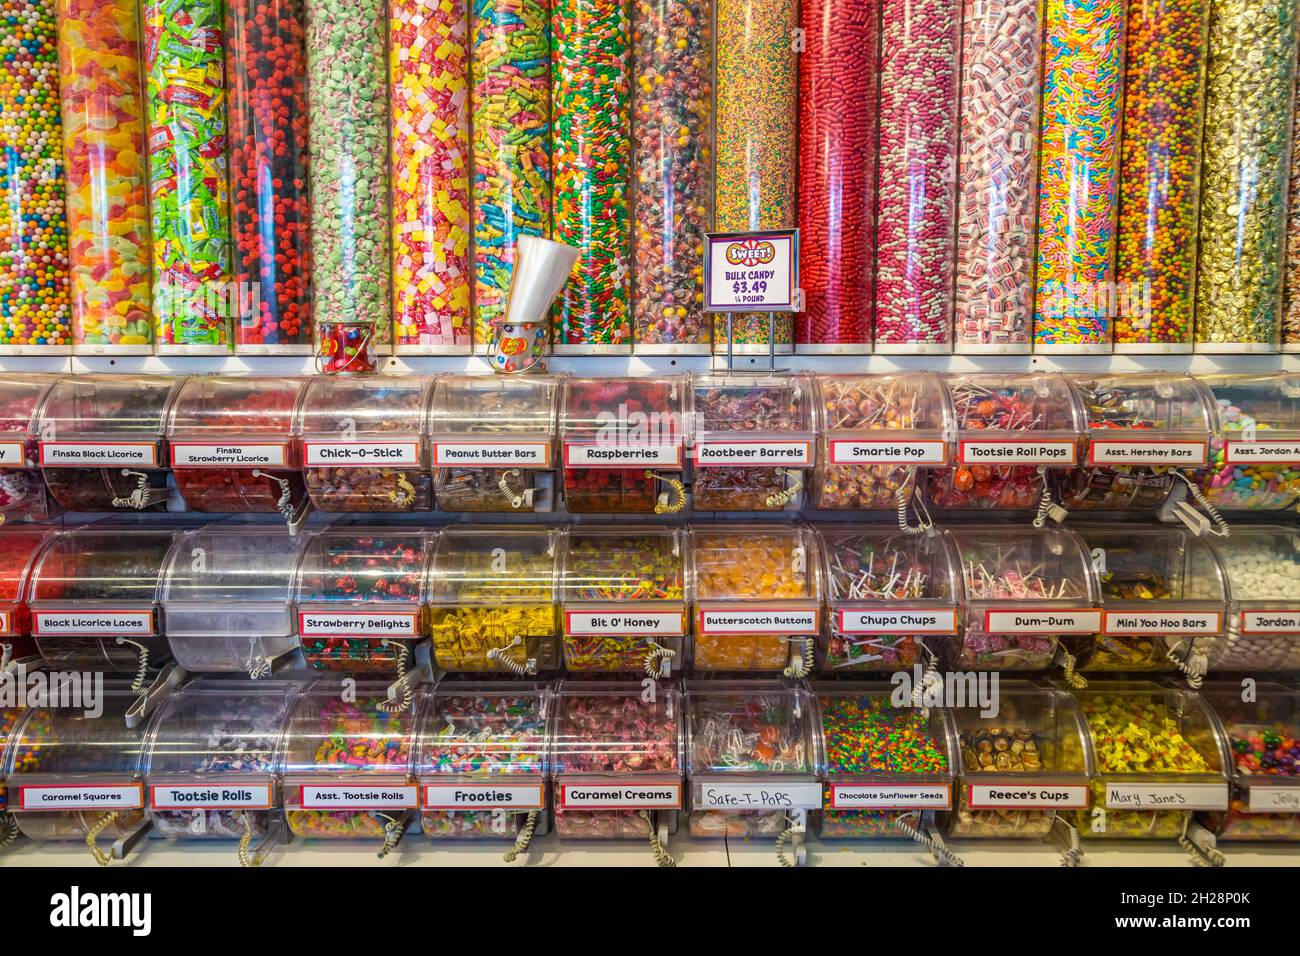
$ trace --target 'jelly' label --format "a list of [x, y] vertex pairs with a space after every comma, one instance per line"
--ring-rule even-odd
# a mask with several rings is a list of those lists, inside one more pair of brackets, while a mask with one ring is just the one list
[[171, 446], [171, 463], [173, 467], [284, 467], [287, 460], [287, 446], [283, 444], [232, 444], [173, 442]]
[[957, 630], [956, 608], [927, 609], [892, 608], [885, 610], [862, 608], [837, 610], [838, 632], [845, 634], [955, 634]]
[[466, 467], [471, 466], [548, 468], [551, 464], [551, 445], [549, 441], [533, 441], [494, 442], [472, 441], [436, 442], [433, 447], [433, 464], [439, 467]]
[[515, 784], [460, 783], [456, 784], [426, 784], [423, 788], [423, 810], [500, 809], [529, 810], [542, 809], [545, 805], [543, 784]]
[[762, 608], [706, 607], [699, 611], [699, 631], [706, 634], [761, 634], [816, 635], [819, 631], [819, 609], [815, 607]]
[[562, 809], [665, 809], [680, 808], [682, 802], [681, 783], [560, 783], [559, 787], [558, 806]]
[[237, 784], [150, 785], [150, 804], [153, 809], [268, 809], [272, 806], [271, 789], [269, 783], [241, 782]]
[[1236, 441], [1230, 440], [1226, 442], [1225, 455], [1225, 462], [1231, 464], [1274, 463], [1284, 463], [1289, 464], [1300, 463], [1300, 442]]
[[964, 464], [1072, 465], [1076, 463], [1077, 447], [1075, 442], [1068, 440], [1046, 441], [1006, 439], [967, 439], [959, 442], [959, 461]]
[[420, 465], [419, 443], [416, 438], [376, 441], [307, 441], [304, 447], [305, 467], [352, 466], [399, 466], [414, 467]]
[[150, 468], [157, 467], [157, 448], [154, 442], [40, 442], [40, 465], [47, 467], [127, 467]]
[[574, 636], [596, 635], [667, 636], [680, 636], [685, 633], [684, 613], [681, 609], [673, 611], [649, 611], [639, 612], [630, 610], [608, 611], [565, 611], [565, 632]]
[[1293, 634], [1300, 633], [1300, 610], [1254, 610], [1241, 612], [1240, 629], [1243, 634]]
[[775, 783], [771, 784], [731, 782], [709, 782], [698, 785], [698, 806], [706, 809], [742, 810], [822, 809], [822, 788], [820, 783], [810, 782]]
[[142, 783], [134, 783], [85, 785], [79, 784], [20, 785], [18, 806], [25, 810], [49, 810], [142, 809], [144, 805]]
[[729, 467], [790, 465], [795, 466], [808, 466], [812, 462], [811, 442], [806, 440], [738, 440], [699, 442], [694, 449], [694, 459], [697, 465]]
[[987, 611], [985, 617], [985, 630], [990, 633], [1011, 634], [1033, 634], [1096, 633], [1101, 630], [1101, 611], [1084, 609], [1043, 611]]
[[1285, 812], [1290, 813], [1300, 812], [1300, 788], [1294, 787], [1264, 786], [1255, 785], [1249, 788], [1248, 812], [1255, 813]]
[[606, 443], [596, 442], [586, 443], [566, 442], [564, 448], [564, 463], [566, 467], [647, 468], [681, 468], [683, 463], [683, 451], [681, 443], [623, 443], [611, 441]]
[[99, 611], [35, 611], [32, 616], [32, 630], [36, 636], [151, 636], [154, 632], [154, 616], [152, 611], [132, 611], [103, 610]]
[[923, 785], [830, 784], [827, 808], [844, 810], [863, 809], [900, 810], [917, 809], [951, 809], [951, 788], [945, 784]]
[[1228, 806], [1228, 789], [1226, 783], [1107, 783], [1105, 804], [1108, 809], [1131, 809], [1226, 810]]
[[23, 442], [9, 441], [0, 441], [0, 468], [24, 467], [25, 463], [25, 448]]
[[987, 809], [1010, 808], [1037, 809], [1057, 808], [1070, 809], [1083, 809], [1088, 806], [1088, 785], [1026, 785], [1013, 784], [973, 784], [968, 786], [968, 803], [971, 809]]
[[860, 439], [833, 439], [828, 442], [829, 459], [832, 464], [862, 464], [943, 465], [947, 463], [947, 443], [941, 440]]
[[355, 636], [367, 637], [384, 636], [411, 637], [417, 635], [417, 612], [404, 612], [302, 611], [298, 614], [300, 635], [304, 637]]
[[1103, 632], [1112, 635], [1159, 633], [1195, 634], [1218, 634], [1222, 628], [1222, 616], [1220, 612], [1170, 612], [1153, 610], [1149, 611], [1108, 611], [1104, 613]]
[[1204, 465], [1207, 460], [1207, 443], [1202, 441], [1103, 439], [1093, 437], [1089, 447], [1089, 463], [1096, 465], [1164, 465], [1197, 466]]
[[340, 784], [305, 785], [300, 788], [300, 805], [302, 809], [327, 810], [406, 809], [414, 809], [418, 802], [418, 788], [414, 786], [398, 785]]

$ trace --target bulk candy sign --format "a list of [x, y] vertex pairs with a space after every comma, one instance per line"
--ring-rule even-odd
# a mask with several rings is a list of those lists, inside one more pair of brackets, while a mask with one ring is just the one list
[[705, 273], [706, 310], [712, 312], [747, 311], [791, 312], [798, 311], [794, 296], [798, 285], [798, 230], [708, 234]]

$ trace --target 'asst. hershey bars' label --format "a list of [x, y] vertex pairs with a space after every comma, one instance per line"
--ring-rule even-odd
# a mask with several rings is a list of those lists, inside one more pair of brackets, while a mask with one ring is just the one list
[[420, 446], [417, 438], [392, 438], [383, 440], [327, 441], [307, 441], [304, 445], [304, 465], [308, 467], [353, 466], [399, 466], [414, 467], [420, 465]]
[[630, 783], [558, 783], [557, 806], [562, 809], [667, 809], [680, 808], [682, 803], [681, 783]]
[[25, 448], [24, 443], [19, 441], [0, 441], [0, 468], [24, 467], [26, 463]]
[[267, 782], [240, 782], [233, 784], [196, 784], [178, 785], [156, 784], [150, 786], [150, 806], [155, 809], [268, 809], [272, 806], [271, 785]]
[[1015, 634], [1072, 634], [1101, 632], [1101, 610], [1087, 609], [1064, 609], [1060, 610], [1027, 610], [1023, 611], [993, 610], [985, 611], [985, 629], [988, 633]]
[[154, 613], [150, 610], [79, 610], [75, 611], [35, 611], [32, 615], [32, 633], [39, 636], [151, 636], [154, 632]]
[[140, 782], [125, 783], [19, 785], [18, 807], [24, 810], [53, 810], [142, 809], [144, 805], [143, 786]]
[[943, 465], [947, 463], [947, 442], [935, 439], [918, 439], [855, 438], [851, 439], [831, 439], [827, 445], [831, 464], [860, 464]]
[[682, 636], [685, 632], [685, 615], [682, 609], [667, 611], [638, 611], [627, 609], [618, 611], [600, 610], [565, 610], [565, 633], [574, 636], [603, 635], [656, 636]]
[[1103, 632], [1110, 635], [1160, 633], [1183, 634], [1216, 634], [1222, 631], [1222, 616], [1221, 612], [1167, 611], [1154, 609], [1130, 611], [1106, 611], [1103, 616]]
[[819, 631], [819, 608], [814, 605], [805, 607], [784, 607], [780, 608], [708, 606], [700, 608], [698, 625], [701, 634], [759, 634], [816, 635]]
[[645, 468], [681, 468], [683, 464], [683, 447], [681, 443], [624, 443], [612, 442], [566, 442], [564, 446], [564, 467]]
[[1300, 610], [1250, 610], [1240, 612], [1240, 629], [1243, 634], [1300, 634]]
[[1072, 465], [1076, 463], [1077, 453], [1076, 442], [1069, 440], [988, 439], [964, 439], [959, 444], [959, 459], [962, 464]]
[[528, 441], [499, 441], [493, 442], [481, 441], [438, 441], [433, 444], [433, 464], [438, 467], [476, 466], [548, 468], [551, 464], [551, 445], [549, 441], [538, 440]]
[[544, 786], [540, 783], [527, 784], [467, 783], [441, 783], [437, 784], [425, 784], [422, 789], [422, 806], [424, 810], [503, 809], [526, 810], [542, 809], [545, 805]]
[[803, 467], [812, 463], [812, 443], [808, 440], [736, 440], [732, 441], [703, 441], [696, 444], [693, 450], [695, 464], [726, 467], [791, 465]]
[[1088, 803], [1089, 785], [999, 784], [972, 784], [968, 786], [968, 804], [971, 809], [991, 809], [1012, 808], [1035, 809], [1057, 808], [1070, 809], [1085, 809]]
[[830, 784], [826, 806], [830, 809], [951, 809], [951, 790], [947, 784]]
[[1091, 465], [1166, 465], [1195, 466], [1204, 465], [1207, 460], [1207, 442], [1201, 441], [1118, 439], [1093, 437], [1090, 442], [1088, 460]]
[[409, 637], [417, 635], [417, 612], [311, 611], [299, 611], [299, 630], [302, 637], [347, 636], [351, 637], [388, 636]]
[[837, 609], [836, 614], [837, 632], [844, 634], [955, 634], [957, 630], [957, 612], [955, 608], [922, 608], [916, 609], [891, 607], [887, 609], [863, 608]]
[[157, 467], [157, 448], [155, 442], [82, 442], [51, 441], [39, 443], [40, 465], [47, 467], [127, 467], [150, 468]]
[[412, 809], [418, 806], [418, 790], [416, 786], [401, 785], [353, 784], [342, 784], [304, 785], [300, 787], [300, 805], [303, 809], [326, 810]]
[[1300, 463], [1300, 442], [1287, 441], [1281, 442], [1228, 440], [1225, 449], [1225, 463], [1232, 464], [1274, 463], [1281, 464], [1291, 464]]
[[287, 462], [287, 445], [281, 443], [249, 444], [173, 442], [170, 447], [171, 463], [173, 467], [284, 467]]

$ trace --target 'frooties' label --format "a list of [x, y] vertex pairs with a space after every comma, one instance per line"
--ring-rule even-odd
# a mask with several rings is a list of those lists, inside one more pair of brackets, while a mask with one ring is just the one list
[[943, 465], [947, 463], [947, 444], [941, 440], [918, 439], [914, 440], [857, 438], [853, 439], [833, 439], [828, 442], [828, 452], [831, 464], [864, 464]]
[[417, 635], [417, 613], [412, 612], [309, 611], [300, 611], [299, 616], [299, 629], [302, 637], [328, 637], [332, 636], [365, 637], [383, 636], [410, 637]]
[[765, 634], [816, 635], [819, 631], [820, 615], [817, 606], [780, 608], [707, 606], [700, 609], [698, 624], [700, 632], [706, 634]]
[[19, 785], [18, 807], [25, 810], [80, 810], [113, 809], [121, 810], [142, 809], [144, 805], [143, 784], [136, 783], [98, 783], [94, 785], [71, 784]]
[[149, 468], [157, 467], [157, 450], [155, 442], [74, 442], [52, 441], [39, 443], [40, 464], [45, 467], [126, 467]]
[[955, 634], [957, 630], [956, 608], [923, 609], [891, 608], [885, 611], [869, 608], [854, 608], [837, 610], [837, 630], [844, 634]]
[[563, 783], [558, 785], [558, 806], [562, 809], [671, 809], [680, 808], [682, 802], [681, 783], [604, 784], [600, 783]]
[[826, 807], [832, 809], [852, 810], [857, 809], [951, 809], [951, 788], [945, 784], [882, 785], [866, 784], [830, 784]]
[[1207, 459], [1207, 442], [1198, 441], [1105, 439], [1093, 437], [1089, 447], [1089, 463], [1096, 465], [1165, 465], [1195, 466], [1205, 465]]
[[737, 440], [733, 441], [707, 441], [697, 443], [692, 456], [697, 465], [728, 467], [788, 465], [793, 466], [806, 466], [811, 464], [811, 440]]
[[1149, 611], [1106, 611], [1103, 617], [1103, 632], [1110, 635], [1161, 633], [1192, 634], [1218, 634], [1222, 628], [1222, 614], [1218, 612], [1168, 612], [1155, 609]]
[[964, 439], [959, 444], [959, 460], [963, 464], [1071, 465], [1076, 464], [1077, 452], [1076, 442], [1068, 440], [1047, 441], [1010, 439]]
[[684, 612], [680, 609], [669, 611], [637, 611], [631, 610], [601, 611], [570, 610], [565, 612], [565, 632], [573, 636], [604, 635], [655, 636], [680, 636], [685, 633]]
[[150, 804], [153, 809], [268, 809], [272, 806], [271, 785], [265, 782], [242, 782], [232, 785], [197, 784], [193, 785], [169, 785], [155, 784], [150, 786]]
[[414, 467], [420, 464], [419, 443], [417, 439], [409, 437], [380, 440], [359, 441], [307, 441], [304, 446], [304, 464], [308, 467], [351, 466], [397, 466]]
[[34, 634], [40, 636], [151, 636], [154, 632], [154, 616], [151, 610], [80, 610], [76, 611], [37, 611], [32, 614], [32, 629]]
[[1243, 634], [1300, 634], [1300, 610], [1252, 610], [1240, 612], [1240, 629]]
[[283, 444], [230, 444], [183, 442], [173, 442], [170, 447], [172, 467], [284, 467], [287, 461], [287, 446]]
[[433, 447], [434, 465], [438, 467], [467, 467], [471, 466], [548, 468], [551, 463], [551, 445], [549, 441], [535, 440], [529, 441], [495, 442], [475, 441], [437, 441]]
[[543, 784], [496, 784], [459, 783], [455, 784], [425, 784], [422, 792], [424, 810], [498, 809], [527, 810], [541, 809], [545, 806]]
[[324, 785], [305, 785], [300, 788], [300, 806], [304, 809], [327, 810], [414, 809], [418, 804], [418, 788], [414, 786], [396, 785], [328, 784]]
[[1226, 783], [1106, 783], [1105, 805], [1109, 809], [1170, 809], [1193, 810], [1226, 810], [1228, 806], [1228, 791]]
[[683, 449], [681, 443], [674, 443], [566, 442], [564, 446], [564, 467], [646, 468], [681, 468], [683, 463]]
[[1070, 609], [1043, 611], [1007, 611], [995, 610], [987, 611], [985, 617], [985, 630], [990, 633], [1013, 634], [1063, 634], [1096, 633], [1101, 630], [1101, 610]]
[[973, 784], [968, 786], [968, 803], [971, 809], [990, 809], [1011, 808], [1034, 809], [1060, 808], [1067, 809], [1083, 809], [1087, 807], [1089, 789], [1087, 785], [1033, 785], [1011, 784]]

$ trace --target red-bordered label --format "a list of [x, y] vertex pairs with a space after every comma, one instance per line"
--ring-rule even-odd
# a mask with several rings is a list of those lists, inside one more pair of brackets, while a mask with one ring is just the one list
[[24, 810], [71, 811], [102, 809], [144, 809], [144, 796], [142, 782], [129, 783], [60, 784], [18, 785], [19, 807]]
[[423, 784], [421, 788], [422, 808], [426, 810], [458, 811], [479, 809], [484, 810], [504, 809], [509, 810], [537, 810], [545, 807], [545, 789], [543, 783], [455, 783]]
[[156, 442], [50, 441], [39, 443], [40, 463], [42, 467], [119, 467], [154, 468], [158, 467]]
[[957, 633], [957, 608], [890, 608], [853, 608], [836, 610], [837, 632], [844, 634], [898, 634], [902, 635], [921, 634], [953, 635]]
[[680, 783], [558, 783], [557, 805], [560, 809], [581, 810], [633, 809], [676, 809], [682, 806], [682, 789]]
[[32, 611], [32, 633], [38, 636], [151, 636], [155, 633], [153, 610], [77, 610], [73, 611]]
[[304, 637], [410, 637], [418, 635], [418, 612], [320, 611], [299, 611], [299, 634]]
[[347, 441], [330, 440], [308, 441], [304, 443], [304, 467], [416, 467], [420, 465], [420, 444], [417, 437], [395, 437], [395, 438]]
[[575, 468], [658, 468], [681, 469], [683, 465], [683, 446], [680, 442], [672, 443], [566, 442], [564, 446], [564, 466]]
[[1153, 609], [1137, 611], [1105, 611], [1103, 618], [1103, 632], [1109, 635], [1155, 634], [1219, 634], [1223, 628], [1222, 612], [1208, 611], [1164, 611]]
[[418, 805], [418, 786], [396, 783], [391, 785], [375, 784], [310, 784], [300, 786], [298, 806], [302, 809], [332, 811], [361, 811], [375, 809], [415, 809]]
[[1244, 441], [1228, 440], [1225, 444], [1224, 459], [1227, 464], [1288, 464], [1292, 465], [1300, 463], [1300, 442], [1288, 441], [1277, 442], [1261, 441]]
[[150, 784], [150, 807], [156, 810], [210, 809], [244, 809], [259, 810], [270, 809], [272, 805], [271, 785], [267, 781], [258, 783], [194, 784], [179, 785], [159, 784]]
[[0, 635], [8, 636], [12, 634], [13, 626], [13, 621], [11, 613], [7, 611], [0, 611]]
[[287, 466], [289, 455], [287, 443], [199, 442], [174, 442], [170, 443], [170, 460], [172, 467], [190, 468], [257, 467], [280, 468]]
[[941, 466], [946, 465], [948, 445], [945, 441], [933, 439], [849, 438], [828, 440], [828, 453], [831, 464], [887, 464]]
[[755, 439], [751, 440], [700, 441], [693, 447], [693, 460], [697, 466], [729, 467], [776, 466], [807, 466], [812, 464], [812, 441], [806, 440]]
[[1240, 629], [1243, 634], [1260, 635], [1289, 635], [1300, 634], [1300, 610], [1281, 610], [1258, 609], [1240, 612]]
[[637, 611], [631, 608], [619, 610], [565, 610], [565, 633], [574, 636], [622, 635], [631, 636], [683, 636], [685, 632], [685, 609]]
[[699, 608], [697, 619], [698, 632], [702, 634], [723, 635], [779, 634], [796, 635], [817, 635], [820, 631], [820, 610], [816, 605], [778, 608], [755, 606], [734, 607], [720, 606]]
[[967, 791], [967, 801], [971, 810], [1016, 808], [1023, 809], [1087, 809], [1089, 790], [1088, 785], [994, 784], [969, 784]]
[[1063, 609], [1059, 610], [986, 610], [984, 625], [987, 633], [1004, 634], [1098, 634], [1102, 628], [1102, 612], [1097, 609]]
[[829, 784], [826, 808], [841, 810], [873, 810], [952, 809], [951, 787], [945, 784]]
[[962, 439], [959, 443], [959, 463], [966, 464], [1014, 465], [1050, 465], [1067, 466], [1074, 465], [1077, 460], [1077, 443], [1072, 440], [1000, 439]]
[[21, 468], [26, 466], [25, 442], [19, 441], [0, 441], [0, 468]]
[[436, 441], [433, 446], [433, 464], [438, 467], [513, 467], [550, 468], [552, 444], [548, 441]]
[[1089, 444], [1088, 463], [1094, 465], [1176, 466], [1181, 467], [1205, 465], [1207, 458], [1207, 442], [1147, 439], [1102, 438], [1093, 436]]

